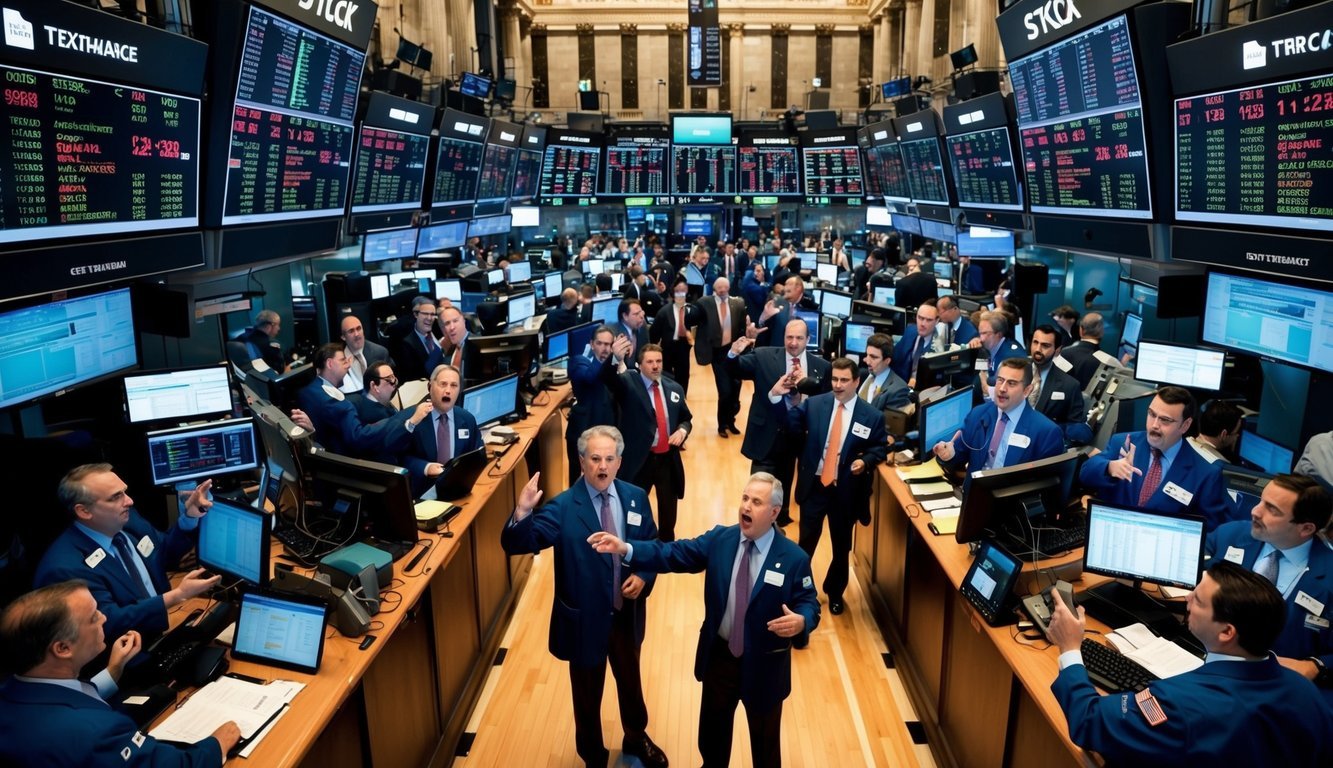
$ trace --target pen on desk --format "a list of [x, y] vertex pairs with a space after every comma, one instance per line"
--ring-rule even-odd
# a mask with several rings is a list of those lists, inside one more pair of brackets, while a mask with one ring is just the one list
[[232, 678], [260, 685], [267, 685], [266, 681], [262, 679], [233, 672], [231, 672], [226, 674], [226, 676]]
[[417, 566], [429, 551], [430, 547], [424, 547], [409, 561], [404, 569], [404, 572], [410, 571]]

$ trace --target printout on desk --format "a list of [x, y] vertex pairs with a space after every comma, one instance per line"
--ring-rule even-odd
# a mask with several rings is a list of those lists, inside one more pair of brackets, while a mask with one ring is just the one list
[[955, 517], [960, 514], [960, 504], [959, 500], [951, 496], [937, 499], [933, 499], [918, 501], [917, 504], [925, 510], [932, 513], [936, 517], [943, 515], [950, 515]]
[[1205, 662], [1170, 640], [1156, 635], [1142, 623], [1135, 623], [1108, 633], [1107, 638], [1122, 654], [1138, 663], [1159, 678], [1168, 678], [1196, 669]]
[[150, 732], [153, 737], [160, 740], [191, 744], [209, 736], [220, 726], [229, 721], [234, 721], [240, 730], [243, 739], [250, 740], [247, 751], [257, 742], [256, 735], [272, 722], [305, 685], [297, 682], [276, 680], [268, 684], [261, 684], [228, 676], [224, 676], [198, 690], [162, 723]]
[[[949, 483], [941, 480], [936, 482], [914, 483], [910, 487], [913, 496], [919, 499], [926, 496], [943, 495], [949, 495], [951, 498], [955, 488]], [[952, 500], [957, 503], [956, 499]]]
[[907, 482], [916, 482], [934, 479], [943, 479], [945, 473], [933, 455], [930, 459], [919, 465], [908, 467], [897, 467], [896, 471], [901, 479]]

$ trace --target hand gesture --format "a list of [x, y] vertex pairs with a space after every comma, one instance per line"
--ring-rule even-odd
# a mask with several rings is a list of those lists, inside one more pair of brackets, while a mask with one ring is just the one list
[[622, 585], [622, 596], [626, 599], [635, 599], [640, 595], [646, 584], [642, 577], [636, 574], [630, 574]]
[[770, 396], [775, 397], [784, 397], [792, 392], [793, 384], [789, 377], [781, 377], [774, 384], [770, 391]]
[[776, 306], [773, 299], [770, 299], [765, 305], [760, 316], [760, 324], [765, 323], [772, 317], [780, 312], [780, 308]]
[[208, 479], [198, 485], [187, 497], [185, 501], [185, 511], [187, 516], [197, 518], [203, 516], [214, 503], [208, 497], [208, 493], [211, 488], [212, 480]]
[[754, 339], [747, 337], [742, 337], [733, 341], [730, 349], [731, 355], [740, 356], [749, 347], [753, 345]]
[[1076, 615], [1066, 606], [1063, 599], [1056, 597], [1052, 601], [1052, 611], [1051, 620], [1048, 626], [1047, 637], [1063, 652], [1078, 649], [1081, 645], [1085, 630], [1085, 609], [1079, 606]]
[[602, 554], [611, 554], [622, 556], [628, 553], [628, 548], [624, 542], [613, 534], [605, 531], [600, 531], [592, 534], [587, 540], [594, 550]]
[[519, 499], [515, 514], [517, 520], [522, 520], [533, 511], [542, 498], [543, 492], [540, 487], [540, 472], [536, 472], [520, 492]]
[[1142, 475], [1142, 470], [1138, 469], [1134, 464], [1136, 449], [1127, 434], [1124, 443], [1120, 449], [1119, 458], [1110, 462], [1108, 466], [1108, 473], [1115, 479], [1131, 482], [1135, 474]]
[[981, 344], [979, 337], [974, 337], [968, 341], [967, 347], [971, 348], [980, 348]]
[[958, 440], [962, 435], [962, 430], [958, 429], [949, 441], [939, 441], [932, 447], [932, 451], [936, 456], [945, 461], [951, 461], [955, 456], [954, 442]]
[[110, 654], [107, 664], [107, 670], [115, 681], [119, 681], [127, 662], [139, 653], [142, 647], [142, 639], [138, 631], [130, 630], [111, 644]]
[[613, 354], [618, 358], [623, 360], [629, 357], [632, 352], [632, 346], [628, 337], [623, 334], [618, 334], [615, 339], [612, 346]]
[[751, 320], [747, 317], [746, 323], [747, 323], [744, 336], [752, 341], [754, 341], [761, 332], [768, 330], [767, 328], [760, 328]]
[[316, 432], [313, 424], [308, 415], [299, 409], [293, 409], [290, 413], [290, 417], [293, 422], [307, 431], [311, 433]]
[[684, 428], [678, 428], [675, 432], [671, 434], [668, 440], [670, 446], [680, 447], [688, 436], [688, 434]]
[[430, 416], [434, 408], [433, 404], [430, 400], [426, 400], [416, 406], [415, 411], [408, 421], [415, 426], [420, 424]]
[[186, 574], [174, 591], [178, 594], [178, 599], [172, 605], [178, 604], [183, 601], [197, 596], [205, 592], [220, 583], [222, 577], [216, 574], [208, 578], [204, 578], [205, 569], [199, 568]]
[[783, 616], [773, 619], [767, 623], [767, 629], [782, 638], [790, 638], [802, 632], [805, 627], [805, 617], [790, 610], [787, 605], [783, 603]]

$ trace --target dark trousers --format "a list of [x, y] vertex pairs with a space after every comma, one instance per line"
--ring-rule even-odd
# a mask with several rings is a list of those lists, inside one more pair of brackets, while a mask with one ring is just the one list
[[672, 471], [673, 459], [672, 452], [678, 450], [673, 447], [663, 454], [649, 453], [632, 483], [647, 492], [656, 489], [656, 520], [658, 527], [658, 540], [663, 541], [671, 541], [675, 540], [674, 529], [677, 517], [678, 493]]
[[849, 510], [840, 508], [833, 495], [822, 488], [815, 488], [801, 504], [801, 516], [799, 524], [799, 545], [812, 559], [822, 533], [824, 518], [828, 519], [832, 550], [830, 564], [822, 588], [830, 601], [841, 600], [848, 583], [849, 554], [852, 543], [852, 532], [854, 521]]
[[[720, 638], [715, 639], [707, 667], [704, 671], [699, 730], [699, 746], [704, 768], [727, 768], [730, 763], [735, 711], [741, 696], [741, 660], [731, 655], [727, 643]], [[776, 768], [781, 765], [780, 729], [782, 702], [778, 702], [758, 712], [748, 704], [745, 708], [750, 737], [752, 761], [755, 768]]]
[[[793, 494], [796, 456], [793, 448], [786, 445], [786, 441], [793, 439], [789, 434], [780, 431], [774, 444], [770, 448], [768, 454], [761, 459], [752, 461], [750, 470], [752, 474], [761, 471], [774, 475], [782, 484], [784, 495], [779, 518], [785, 521], [790, 519], [790, 504]], [[756, 393], [754, 397], [766, 397], [765, 393]]]
[[[609, 665], [615, 678], [620, 715], [626, 739], [631, 740], [642, 737], [646, 730], [648, 716], [642, 692], [639, 657], [640, 647], [636, 641], [632, 610], [623, 610], [616, 613], [613, 619], [608, 652]], [[593, 667], [579, 667], [571, 664], [569, 668], [574, 709], [577, 754], [590, 766], [605, 768], [609, 758], [609, 752], [604, 744], [601, 717], [601, 705], [606, 673], [606, 664]]]
[[719, 428], [726, 426], [735, 426], [735, 421], [740, 409], [740, 383], [727, 369], [726, 363], [729, 347], [715, 347], [711, 366], [718, 395], [717, 408], [717, 421]]
[[680, 384], [686, 395], [688, 395], [691, 360], [691, 346], [687, 340], [664, 340], [663, 370]]
[[581, 468], [580, 466], [577, 445], [579, 435], [572, 434], [572, 430], [567, 431], [566, 439], [568, 466], [568, 482], [571, 487], [581, 475]]

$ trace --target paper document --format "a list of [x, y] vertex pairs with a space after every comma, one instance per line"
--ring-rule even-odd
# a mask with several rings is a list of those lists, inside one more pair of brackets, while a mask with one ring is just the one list
[[303, 688], [304, 684], [279, 681], [264, 685], [224, 676], [197, 691], [159, 726], [149, 733], [157, 739], [185, 743], [194, 743], [209, 736], [220, 726], [229, 721], [235, 721], [244, 739], [250, 739]]
[[1203, 661], [1172, 641], [1158, 636], [1140, 622], [1116, 630], [1106, 636], [1122, 654], [1138, 663], [1159, 678], [1169, 678], [1197, 668], [1203, 665]]
[[937, 460], [933, 457], [917, 466], [909, 467], [900, 467], [895, 470], [903, 481], [925, 480], [944, 477], [944, 473]]
[[915, 483], [909, 486], [913, 496], [919, 498], [924, 496], [948, 494], [952, 496], [954, 489], [948, 482], [939, 481], [937, 482]]
[[960, 513], [960, 505], [958, 499], [951, 497], [947, 497], [938, 499], [925, 500], [917, 502], [919, 506], [937, 517], [942, 514], [946, 514], [956, 516]]
[[423, 496], [423, 500], [415, 503], [415, 515], [418, 520], [430, 520], [440, 516], [454, 505], [450, 503], [433, 499], [425, 499]]

